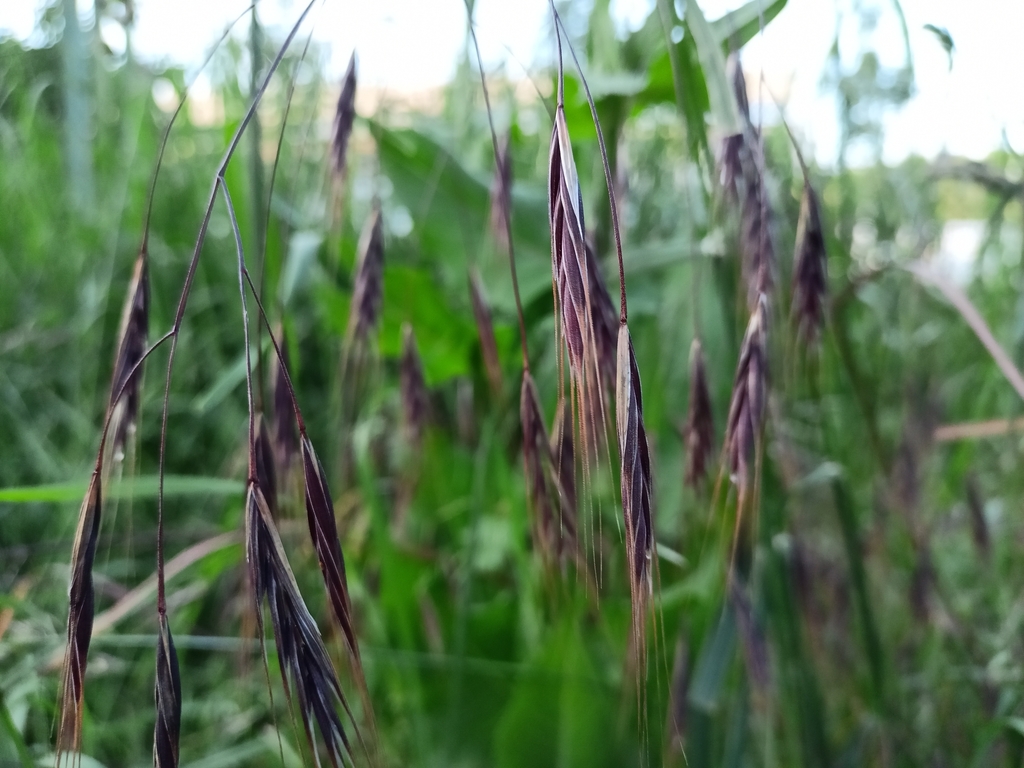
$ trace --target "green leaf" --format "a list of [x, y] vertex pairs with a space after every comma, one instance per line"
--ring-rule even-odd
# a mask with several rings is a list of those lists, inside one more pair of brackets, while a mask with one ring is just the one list
[[713, 35], [717, 38], [725, 53], [740, 49], [748, 42], [786, 6], [788, 0], [775, 0], [767, 5], [761, 0], [752, 0], [746, 4], [728, 13], [710, 24]]
[[[81, 480], [34, 486], [25, 486], [0, 489], [0, 503], [27, 503], [80, 501], [87, 488], [89, 479], [85, 478]], [[181, 476], [167, 475], [164, 482], [164, 497], [183, 496], [220, 496], [241, 495], [245, 485], [240, 481], [231, 479], [199, 476]], [[102, 490], [106, 499], [125, 498], [144, 499], [155, 498], [158, 493], [158, 476], [146, 475], [110, 484]]]
[[726, 64], [720, 40], [704, 16], [696, 0], [686, 0], [685, 9], [685, 22], [692, 35], [707, 87], [712, 116], [719, 131], [724, 135], [731, 135], [740, 131], [740, 123], [738, 110], [726, 70]]

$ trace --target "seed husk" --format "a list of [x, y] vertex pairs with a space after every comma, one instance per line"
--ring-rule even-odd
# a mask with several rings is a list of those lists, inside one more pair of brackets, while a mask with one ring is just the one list
[[355, 100], [357, 81], [357, 68], [356, 55], [353, 50], [345, 73], [336, 107], [332, 144], [332, 162], [335, 173], [342, 179], [347, 173], [347, 151], [356, 114], [355, 109]]
[[84, 695], [84, 682], [95, 609], [95, 599], [93, 583], [93, 567], [102, 510], [101, 475], [98, 469], [93, 474], [80, 510], [72, 554], [66, 651], [62, 670], [60, 723], [58, 737], [58, 756], [65, 751], [77, 751], [80, 745]]

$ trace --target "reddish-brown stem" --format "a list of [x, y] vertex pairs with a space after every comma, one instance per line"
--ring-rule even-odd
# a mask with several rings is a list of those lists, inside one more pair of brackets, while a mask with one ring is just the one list
[[162, 615], [166, 613], [164, 574], [164, 488], [170, 384], [180, 330], [193, 283], [216, 197], [217, 189], [228, 165], [265, 92], [271, 78], [277, 70], [287, 50], [316, 0], [310, 0], [289, 33], [271, 65], [242, 120], [231, 139], [215, 175], [214, 182], [200, 228], [179, 299], [172, 328], [168, 335], [171, 341], [166, 372], [163, 398], [158, 466], [157, 572], [158, 580], [158, 612]]

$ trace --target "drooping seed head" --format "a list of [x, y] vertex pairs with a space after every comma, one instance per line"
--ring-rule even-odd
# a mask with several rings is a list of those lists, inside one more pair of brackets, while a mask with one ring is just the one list
[[799, 337], [808, 344], [814, 344], [819, 338], [824, 325], [827, 284], [827, 258], [820, 211], [820, 203], [817, 194], [809, 180], [805, 180], [796, 240], [793, 276], [793, 300], [792, 311]]
[[[342, 710], [351, 721], [352, 715], [318, 628], [303, 600], [289, 564], [268, 504], [257, 481], [254, 477], [248, 484], [246, 507], [246, 554], [261, 643], [264, 637], [263, 600], [268, 604], [284, 690], [289, 701], [295, 703], [315, 764], [320, 765], [320, 742], [324, 747], [333, 767], [340, 768], [350, 763], [353, 757], [351, 747], [342, 718]], [[358, 735], [358, 728], [353, 720], [353, 728]]]
[[404, 425], [410, 444], [416, 448], [420, 445], [429, 415], [429, 395], [426, 385], [421, 360], [412, 326], [406, 322], [403, 327], [403, 351], [400, 366], [400, 387]]
[[323, 467], [308, 437], [303, 433], [300, 437], [308, 528], [317, 556], [333, 614], [342, 631], [350, 653], [358, 666], [359, 656], [347, 583], [344, 559], [337, 530], [333, 503]]
[[652, 587], [651, 564], [654, 546], [652, 492], [652, 474], [648, 442], [643, 417], [643, 408], [640, 375], [628, 329], [623, 322], [618, 333], [616, 388], [616, 415], [620, 460], [621, 497], [627, 538], [626, 543], [634, 605], [638, 607], [638, 598], [648, 596]]
[[355, 109], [355, 100], [357, 80], [357, 70], [356, 55], [354, 50], [343, 78], [341, 89], [336, 107], [332, 144], [332, 163], [336, 174], [340, 177], [345, 177], [347, 164], [347, 151], [356, 114]]
[[263, 417], [258, 415], [255, 433], [255, 439], [253, 447], [253, 459], [255, 471], [255, 477], [272, 514], [276, 516], [277, 512], [277, 479], [272, 445]]
[[745, 137], [743, 133], [735, 133], [727, 136], [723, 139], [721, 153], [719, 160], [721, 185], [727, 200], [733, 204], [737, 204], [739, 200], [739, 186], [744, 174]]
[[686, 467], [684, 475], [684, 482], [691, 487], [695, 487], [705, 479], [714, 454], [714, 429], [712, 408], [703, 351], [699, 338], [695, 337], [691, 345], [689, 369], [690, 392], [686, 424], [684, 428], [684, 438], [686, 450]]
[[154, 729], [154, 768], [178, 768], [181, 713], [181, 686], [178, 659], [170, 630], [166, 613], [161, 612], [158, 616], [158, 640], [156, 660], [155, 702], [156, 708], [156, 719]]
[[749, 125], [751, 122], [749, 102], [747, 86], [741, 62], [739, 56], [735, 53], [731, 53], [727, 61], [727, 72], [730, 72], [733, 92], [740, 115], [744, 122]]
[[747, 287], [748, 305], [753, 312], [754, 306], [762, 297], [770, 294], [774, 282], [775, 256], [773, 233], [774, 215], [766, 187], [763, 159], [763, 148], [759, 138], [752, 152], [753, 158], [746, 168], [743, 202], [741, 212], [741, 251], [744, 281]]
[[767, 396], [766, 299], [762, 296], [750, 318], [741, 346], [733, 387], [726, 429], [725, 444], [729, 469], [734, 482], [741, 488], [745, 488], [750, 478], [750, 461], [763, 425], [765, 405]]
[[61, 711], [58, 739], [58, 752], [78, 750], [80, 743], [84, 695], [84, 682], [95, 609], [93, 578], [93, 568], [102, 511], [101, 477], [99, 471], [94, 471], [80, 509], [72, 556], [66, 648], [62, 674]]
[[494, 396], [499, 399], [504, 389], [503, 376], [493, 326], [491, 310], [478, 272], [475, 267], [470, 269], [469, 278], [470, 293], [473, 312], [481, 346], [481, 352], [488, 381]]
[[499, 147], [494, 177], [492, 181], [490, 192], [490, 225], [493, 237], [507, 254], [509, 248], [508, 237], [508, 228], [511, 216], [511, 187], [512, 183], [511, 144], [511, 134], [506, 134]]
[[150, 304], [147, 249], [144, 244], [136, 260], [121, 319], [108, 408], [110, 412], [109, 440], [113, 458], [118, 461], [123, 457], [126, 441], [135, 428], [138, 416], [141, 397], [140, 393], [142, 373], [141, 369], [133, 371], [145, 352], [148, 337]]
[[360, 238], [358, 263], [356, 269], [346, 337], [357, 342], [363, 342], [376, 326], [379, 316], [383, 288], [384, 242], [382, 218], [380, 207], [376, 205], [365, 225]]

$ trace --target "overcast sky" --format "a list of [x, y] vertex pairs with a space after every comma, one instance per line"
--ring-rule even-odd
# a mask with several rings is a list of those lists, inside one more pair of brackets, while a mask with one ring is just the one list
[[[903, 0], [917, 79], [917, 95], [886, 123], [885, 160], [897, 161], [912, 152], [931, 157], [943, 150], [980, 159], [1003, 144], [1004, 134], [1015, 151], [1024, 152], [1024, 99], [1019, 97], [1019, 78], [1024, 69], [1024, 49], [1018, 37], [1024, 26], [1024, 0]], [[330, 45], [332, 74], [339, 75], [354, 46], [358, 48], [361, 82], [399, 91], [416, 90], [446, 82], [464, 42], [465, 12], [462, 0], [328, 0], [315, 13], [317, 38]], [[822, 71], [837, 28], [837, 7], [848, 7], [848, 0], [790, 0], [786, 8], [744, 52], [744, 66], [750, 73], [762, 70], [773, 91], [786, 96], [789, 120], [824, 163], [834, 158], [837, 134], [834, 99], [820, 88]], [[228, 21], [247, 7], [249, 0], [138, 0], [133, 45], [143, 59], [196, 65]], [[476, 15], [483, 54], [489, 68], [505, 63], [512, 78], [550, 58], [550, 40], [545, 39], [547, 0], [476, 0]], [[892, 0], [874, 0], [880, 12], [878, 27], [869, 40], [884, 64], [897, 65], [902, 61], [902, 36]], [[0, 0], [0, 34], [29, 38], [41, 0]], [[622, 29], [637, 28], [653, 6], [653, 0], [612, 0], [613, 13]], [[260, 0], [261, 18], [268, 24], [288, 24], [301, 6], [293, 0]], [[948, 28], [956, 46], [951, 70], [947, 54], [924, 24]], [[699, 0], [709, 19], [743, 4], [742, 0]], [[841, 50], [853, 53], [858, 47], [858, 28], [852, 19], [842, 25]], [[112, 28], [100, 30], [113, 48], [124, 46]], [[77, 0], [83, 19], [91, 19], [92, 0]]]

